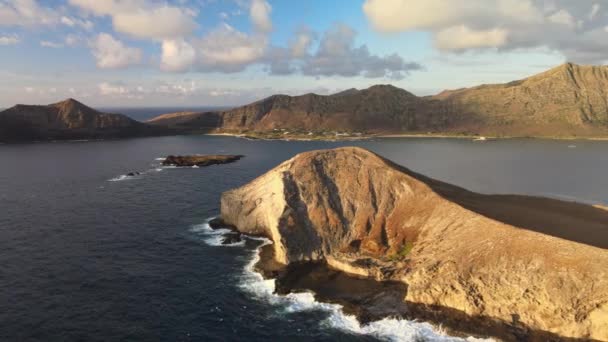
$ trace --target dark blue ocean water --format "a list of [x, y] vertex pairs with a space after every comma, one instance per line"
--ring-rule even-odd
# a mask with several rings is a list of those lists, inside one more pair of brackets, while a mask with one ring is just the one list
[[[422, 337], [441, 341], [426, 326], [389, 321], [366, 327], [336, 313], [335, 308], [315, 303], [305, 295], [279, 299], [268, 295], [269, 284], [262, 282], [245, 269], [260, 241], [250, 241], [242, 247], [214, 247], [212, 237], [203, 229], [205, 220], [218, 214], [221, 192], [242, 185], [301, 151], [347, 145], [366, 147], [419, 172], [481, 192], [546, 195], [595, 203], [608, 203], [608, 142], [576, 141], [509, 140], [482, 143], [453, 139], [390, 139], [356, 142], [309, 142], [253, 141], [227, 137], [183, 136], [104, 141], [47, 143], [0, 146], [0, 341], [222, 341], [331, 340], [354, 341]], [[247, 155], [237, 163], [198, 169], [160, 169], [156, 159], [170, 154], [191, 154], [196, 153], [229, 153]], [[131, 171], [144, 172], [136, 178], [119, 177]]]

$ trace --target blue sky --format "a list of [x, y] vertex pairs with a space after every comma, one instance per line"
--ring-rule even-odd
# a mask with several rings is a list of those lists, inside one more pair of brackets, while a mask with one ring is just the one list
[[238, 105], [275, 93], [296, 94], [310, 92], [325, 94], [353, 87], [361, 88], [380, 83], [390, 83], [420, 95], [434, 94], [442, 90], [519, 79], [568, 61], [589, 64], [604, 64], [608, 50], [608, 4], [603, 0], [470, 0], [465, 3], [451, 0], [336, 0], [332, 1], [248, 0], [0, 0], [0, 108], [19, 103], [49, 103], [72, 97], [94, 106], [171, 106]]

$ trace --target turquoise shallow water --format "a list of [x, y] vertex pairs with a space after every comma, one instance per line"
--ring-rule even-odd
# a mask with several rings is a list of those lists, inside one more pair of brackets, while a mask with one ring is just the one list
[[[348, 145], [366, 147], [418, 172], [480, 192], [542, 195], [595, 203], [608, 203], [608, 142], [584, 141], [505, 140], [480, 143], [458, 139], [388, 139], [354, 142], [309, 142], [253, 141], [227, 137], [184, 136], [107, 141], [0, 145], [0, 284], [0, 341], [54, 341], [101, 340], [148, 341], [270, 340], [281, 338], [293, 340], [371, 340], [402, 336], [421, 336], [426, 339], [443, 339], [423, 327], [386, 322], [370, 327], [362, 327], [335, 312], [335, 308], [316, 303], [307, 298], [275, 298], [268, 292], [270, 284], [264, 283], [245, 270], [259, 241], [248, 241], [245, 246], [226, 248], [213, 246], [213, 237], [201, 228], [207, 218], [218, 215], [220, 192], [244, 184], [283, 161], [302, 151]], [[156, 159], [169, 154], [190, 154], [194, 153], [222, 153], [245, 154], [246, 158], [233, 164], [197, 169], [163, 169]], [[123, 177], [130, 171], [143, 172], [139, 177]], [[390, 335], [411, 328], [410, 334]]]

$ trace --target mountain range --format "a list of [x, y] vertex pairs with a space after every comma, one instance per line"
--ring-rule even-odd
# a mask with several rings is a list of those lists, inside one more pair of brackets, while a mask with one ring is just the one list
[[583, 66], [567, 63], [542, 73], [525, 79], [503, 84], [482, 85], [476, 87], [445, 91], [433, 96], [419, 97], [405, 90], [389, 85], [376, 85], [363, 90], [351, 89], [328, 96], [309, 94], [299, 96], [275, 95], [248, 105], [221, 112], [194, 112], [166, 114], [150, 120], [151, 124], [169, 126], [185, 129], [211, 129], [227, 132], [261, 132], [279, 129], [310, 131], [334, 131], [391, 134], [406, 133], [465, 134], [469, 135], [565, 137], [580, 136], [605, 136], [608, 132], [608, 66]]
[[297, 96], [275, 95], [247, 105], [223, 111], [168, 113], [141, 123], [119, 114], [101, 113], [72, 99], [46, 106], [18, 105], [0, 113], [0, 141], [121, 137], [174, 133], [200, 133], [217, 132], [240, 134], [259, 134], [288, 130], [291, 135], [308, 135], [332, 132], [371, 134], [426, 134], [557, 137], [608, 137], [608, 66], [585, 66], [567, 63], [536, 75], [504, 84], [494, 84], [444, 91], [436, 95], [420, 97], [391, 85], [376, 85], [366, 89], [351, 89], [331, 95], [308, 94]]

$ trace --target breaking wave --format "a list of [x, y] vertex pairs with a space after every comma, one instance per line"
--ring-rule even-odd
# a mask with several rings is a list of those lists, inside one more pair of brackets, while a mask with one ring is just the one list
[[[329, 313], [329, 317], [320, 323], [325, 327], [341, 330], [350, 333], [372, 336], [385, 341], [420, 341], [455, 342], [466, 341], [470, 342], [493, 341], [492, 339], [480, 339], [472, 337], [462, 338], [448, 336], [442, 330], [428, 323], [400, 319], [388, 318], [362, 325], [354, 315], [349, 315], [344, 313], [341, 305], [325, 303], [316, 301], [313, 293], [309, 292], [281, 295], [275, 294], [275, 279], [266, 279], [259, 273], [255, 271], [255, 266], [260, 259], [259, 252], [261, 248], [272, 243], [269, 239], [244, 235], [245, 239], [254, 240], [263, 242], [252, 251], [251, 259], [245, 266], [243, 272], [239, 277], [239, 287], [255, 299], [266, 302], [279, 307], [286, 313], [321, 310]], [[227, 229], [214, 230], [206, 223], [192, 227], [192, 232], [197, 232], [208, 236], [203, 241], [212, 246], [227, 246], [217, 242], [216, 237], [231, 231]], [[246, 246], [244, 240], [238, 246]]]
[[241, 241], [229, 244], [223, 244], [223, 238], [225, 234], [232, 232], [232, 230], [228, 229], [213, 229], [209, 226], [208, 221], [202, 224], [193, 226], [191, 230], [193, 232], [199, 234], [203, 236], [203, 241], [208, 245], [216, 247], [220, 246], [225, 247], [240, 247], [245, 246], [246, 240], [242, 239]]

